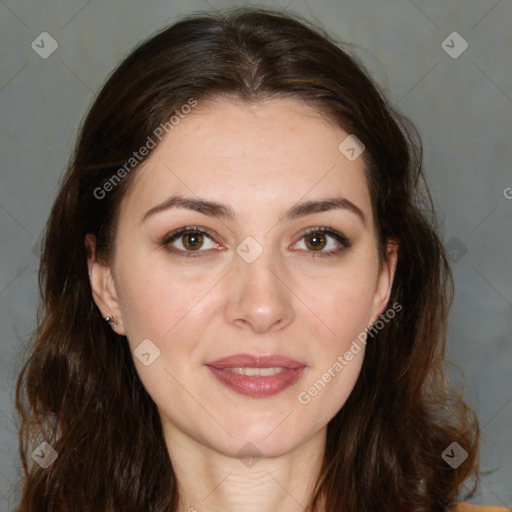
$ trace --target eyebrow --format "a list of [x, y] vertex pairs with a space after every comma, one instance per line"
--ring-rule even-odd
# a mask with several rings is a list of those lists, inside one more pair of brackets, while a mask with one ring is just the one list
[[[234, 210], [229, 206], [216, 202], [203, 199], [194, 199], [181, 196], [171, 196], [163, 202], [153, 207], [144, 214], [141, 222], [145, 221], [149, 218], [161, 212], [174, 208], [181, 208], [195, 211], [211, 217], [217, 217], [232, 221], [236, 216]], [[329, 198], [304, 202], [296, 204], [284, 214], [283, 219], [289, 221], [306, 216], [311, 214], [333, 210], [345, 210], [353, 213], [366, 225], [366, 220], [364, 212], [350, 200], [342, 197]]]

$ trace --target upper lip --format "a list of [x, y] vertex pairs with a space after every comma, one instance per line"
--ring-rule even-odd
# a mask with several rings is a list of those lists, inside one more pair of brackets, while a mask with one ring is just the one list
[[262, 355], [240, 354], [235, 354], [206, 363], [207, 365], [218, 369], [242, 367], [255, 368], [259, 368], [280, 367], [288, 369], [296, 369], [305, 367], [305, 364], [282, 355]]

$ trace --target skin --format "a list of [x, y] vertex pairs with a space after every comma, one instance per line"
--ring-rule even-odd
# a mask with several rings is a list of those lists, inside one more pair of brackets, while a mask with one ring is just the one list
[[[137, 172], [133, 186], [122, 201], [114, 257], [110, 265], [99, 262], [92, 251], [88, 264], [93, 296], [104, 317], [115, 315], [115, 331], [126, 336], [132, 350], [148, 338], [161, 353], [148, 367], [134, 356], [135, 366], [143, 384], [160, 411], [167, 448], [181, 487], [180, 511], [302, 512], [312, 494], [324, 452], [327, 424], [345, 403], [358, 377], [364, 356], [364, 345], [348, 364], [305, 406], [297, 397], [319, 379], [365, 328], [370, 328], [387, 306], [397, 261], [397, 245], [388, 243], [386, 260], [379, 266], [373, 216], [362, 156], [350, 162], [337, 148], [348, 134], [296, 100], [278, 99], [247, 105], [227, 100], [201, 105], [180, 121]], [[286, 355], [308, 366], [299, 382], [274, 396], [259, 399], [238, 394], [221, 384], [204, 365], [209, 361], [237, 353]], [[146, 212], [175, 194], [221, 202], [234, 210], [234, 219], [221, 219], [181, 208], [172, 208], [140, 221]], [[168, 252], [161, 240], [168, 234], [187, 225], [210, 229], [214, 241], [204, 236], [199, 256], [189, 258]], [[349, 209], [333, 209], [286, 221], [283, 214], [296, 203], [342, 196], [364, 212], [365, 222]], [[324, 226], [342, 233], [353, 242], [347, 249], [328, 234], [316, 249], [304, 230]], [[237, 254], [236, 247], [250, 235], [264, 251], [250, 264]], [[185, 252], [186, 235], [168, 245]], [[243, 454], [262, 458], [249, 462], [236, 455], [248, 443]], [[321, 258], [318, 253], [343, 248], [339, 253]], [[87, 243], [94, 248], [94, 238], [88, 235]]]

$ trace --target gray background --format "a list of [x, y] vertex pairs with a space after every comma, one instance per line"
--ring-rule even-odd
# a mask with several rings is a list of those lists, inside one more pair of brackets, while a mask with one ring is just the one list
[[[424, 141], [426, 173], [436, 205], [444, 240], [451, 252], [456, 289], [449, 327], [448, 357], [458, 366], [450, 366], [450, 375], [477, 412], [482, 426], [482, 475], [475, 503], [512, 507], [512, 347], [511, 238], [512, 202], [511, 142], [512, 80], [510, 57], [512, 50], [512, 4], [511, 0], [433, 1], [408, 0], [364, 1], [320, 1], [288, 0], [274, 3], [262, 2], [260, 6], [286, 7], [327, 28], [359, 56], [387, 92], [392, 102], [416, 124]], [[182, 15], [198, 10], [248, 4], [244, 2], [198, 1], [0, 0], [2, 63], [0, 77], [0, 106], [2, 123], [0, 214], [2, 256], [0, 272], [1, 363], [0, 373], [0, 510], [13, 511], [17, 493], [11, 486], [21, 472], [17, 451], [17, 421], [13, 414], [13, 387], [27, 338], [34, 328], [38, 302], [37, 279], [39, 236], [47, 218], [81, 121], [105, 77], [135, 44]], [[52, 55], [43, 60], [30, 45], [43, 32], [48, 32], [60, 45]], [[448, 55], [440, 43], [456, 30], [470, 45], [457, 59]], [[447, 41], [457, 51], [461, 45]]]

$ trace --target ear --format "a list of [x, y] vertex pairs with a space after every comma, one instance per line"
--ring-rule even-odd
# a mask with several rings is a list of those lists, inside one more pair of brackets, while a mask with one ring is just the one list
[[90, 283], [94, 302], [95, 302], [104, 318], [110, 317], [115, 319], [111, 326], [114, 331], [121, 335], [126, 335], [113, 276], [109, 267], [98, 260], [96, 254], [96, 242], [94, 234], [86, 234], [85, 242], [87, 253], [87, 264]]
[[371, 318], [368, 327], [369, 329], [375, 323], [383, 312], [389, 300], [395, 275], [398, 257], [398, 251], [399, 245], [397, 240], [393, 239], [389, 239], [386, 245], [386, 257], [382, 264], [382, 266], [378, 278], [377, 287], [375, 292]]

